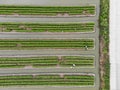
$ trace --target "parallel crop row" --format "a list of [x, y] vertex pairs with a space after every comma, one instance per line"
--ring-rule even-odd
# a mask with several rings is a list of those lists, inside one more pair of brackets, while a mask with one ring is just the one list
[[94, 31], [94, 23], [57, 23], [59, 24], [55, 23], [57, 24], [53, 23], [55, 24], [45, 23], [41, 24], [43, 23], [0, 23], [0, 31], [3, 32], [13, 32], [11, 31], [20, 32], [89, 32]]
[[38, 67], [57, 67], [59, 65], [61, 67], [72, 67], [74, 65], [75, 65], [74, 67], [87, 67], [94, 66], [94, 57], [80, 56], [64, 56], [60, 58], [56, 56], [43, 56], [39, 57], [20, 57], [22, 58], [18, 57], [13, 57], [15, 58], [11, 57], [7, 58], [3, 57], [0, 58], [0, 68], [7, 68], [5, 67], [10, 68], [23, 67], [31, 65], [31, 66]]
[[56, 16], [57, 14], [61, 14], [65, 15], [63, 14], [76, 15], [94, 15], [95, 13], [95, 6], [0, 6], [0, 14], [3, 15], [12, 15], [16, 14], [23, 15], [45, 15]]
[[17, 86], [32, 85], [53, 85], [62, 86], [60, 85], [67, 86], [65, 85], [69, 86], [67, 85], [80, 86], [87, 86], [91, 85], [90, 86], [94, 85], [94, 76], [86, 75], [66, 75], [62, 76], [58, 75], [38, 75], [34, 76], [30, 75], [24, 75], [22, 76], [0, 76], [0, 86]]
[[37, 49], [44, 48], [48, 49], [46, 48], [50, 49], [48, 48], [64, 49], [87, 49], [85, 48], [90, 49], [94, 48], [94, 40], [92, 39], [70, 39], [72, 40], [68, 39], [59, 39], [61, 40], [57, 39], [56, 40], [48, 39], [43, 40], [39, 39], [36, 40], [32, 39], [28, 39], [30, 40], [22, 39], [23, 40], [19, 39], [16, 40], [12, 39], [14, 40], [6, 39], [1, 39], [0, 42], [0, 49]]
[[60, 64], [63, 66], [72, 66], [72, 65], [76, 67], [82, 67], [87, 66], [85, 67], [90, 66], [94, 66], [94, 57], [90, 57], [80, 56], [64, 56], [61, 61]]
[[35, 66], [44, 67], [44, 66], [47, 67], [51, 66], [49, 67], [56, 66], [58, 62], [57, 60], [58, 58], [54, 56], [55, 57], [51, 56], [46, 57], [48, 56], [45, 57], [45, 56], [42, 57], [33, 57], [29, 58], [27, 57], [19, 58], [21, 57], [17, 58], [0, 58], [0, 67], [3, 68], [7, 67], [7, 68], [11, 67], [9, 68], [14, 67], [12, 68], [19, 67], [23, 67], [31, 65], [31, 66]]

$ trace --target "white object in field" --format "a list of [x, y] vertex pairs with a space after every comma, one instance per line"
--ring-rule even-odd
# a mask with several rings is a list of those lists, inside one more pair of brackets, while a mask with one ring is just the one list
[[85, 49], [88, 50], [88, 48], [89, 47], [85, 46]]
[[74, 67], [77, 65], [73, 64], [73, 68]]

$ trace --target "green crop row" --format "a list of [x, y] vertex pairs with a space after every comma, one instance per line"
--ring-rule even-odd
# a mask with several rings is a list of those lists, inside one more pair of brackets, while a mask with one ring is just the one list
[[3, 32], [13, 32], [11, 31], [20, 32], [90, 32], [94, 31], [94, 25], [96, 24], [92, 23], [59, 23], [57, 24], [53, 23], [55, 24], [45, 23], [0, 23], [0, 31]]
[[92, 76], [88, 75], [62, 75], [64, 76], [58, 75], [33, 75], [35, 76], [29, 75], [23, 75], [19, 76], [0, 76], [0, 86], [14, 86], [18, 85], [16, 86], [29, 85], [48, 85], [46, 86], [51, 85], [53, 85], [62, 86], [60, 85], [67, 86], [65, 85], [69, 86], [67, 85], [80, 86], [87, 86], [91, 85], [90, 86], [94, 85], [94, 76], [90, 75]]
[[94, 57], [78, 56], [64, 56], [60, 62], [61, 65], [64, 66], [71, 66], [78, 67], [82, 67], [87, 66], [85, 67], [94, 66]]
[[18, 40], [12, 39], [13, 40], [7, 39], [1, 39], [0, 42], [0, 49], [39, 49], [43, 48], [50, 49], [48, 48], [61, 49], [87, 49], [85, 48], [89, 49], [93, 49], [94, 47], [94, 40], [92, 39], [73, 39], [69, 40], [71, 39], [65, 39], [65, 40], [63, 39], [59, 39], [61, 40], [57, 39], [56, 40], [50, 39], [44, 39], [46, 40], [41, 39], [43, 40], [39, 39], [35, 40], [36, 39], [28, 39], [30, 40], [22, 39], [16, 39]]
[[28, 66], [30, 65], [36, 67], [51, 67], [55, 66], [54, 67], [58, 65], [61, 67], [69, 67], [75, 65], [75, 67], [89, 67], [94, 66], [94, 57], [76, 56], [65, 56], [61, 57], [61, 59], [58, 58], [60, 57], [54, 56], [43, 56], [39, 57], [13, 57], [15, 58], [11, 57], [7, 58], [3, 57], [0, 58], [0, 68], [15, 68]]
[[12, 67], [16, 68], [17, 67], [24, 67], [29, 65], [36, 66], [41, 66], [42, 67], [47, 66], [45, 67], [49, 66], [53, 67], [51, 66], [56, 66], [58, 62], [57, 59], [59, 59], [55, 56], [53, 56], [55, 57], [51, 56], [46, 57], [48, 56], [43, 56], [41, 57], [23, 57], [19, 58], [21, 57], [11, 58], [13, 57], [9, 58], [11, 57], [7, 58], [0, 58], [0, 67], [3, 68], [8, 67], [6, 68]]
[[16, 14], [23, 15], [47, 15], [54, 16], [58, 14], [66, 14], [66, 13], [70, 15], [94, 15], [95, 13], [95, 6], [0, 6], [0, 14], [3, 15], [12, 15]]

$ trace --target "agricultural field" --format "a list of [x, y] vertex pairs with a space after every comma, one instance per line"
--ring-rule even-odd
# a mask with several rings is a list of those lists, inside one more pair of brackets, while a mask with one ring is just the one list
[[0, 49], [43, 49], [41, 48], [50, 49], [50, 48], [57, 49], [82, 49], [86, 50], [89, 49], [93, 49], [94, 47], [94, 40], [92, 39], [69, 39], [71, 40], [67, 39], [66, 40], [64, 39], [53, 39], [55, 40], [49, 39], [43, 39], [45, 40], [41, 39], [43, 40], [38, 39], [38, 40], [31, 39], [27, 40], [28, 39], [24, 40], [26, 39], [21, 39], [13, 40], [15, 39], [11, 40], [9, 39], [7, 40], [1, 39], [0, 42]]
[[17, 15], [15, 14], [22, 15], [43, 15], [52, 16], [56, 16], [58, 15], [59, 17], [59, 14], [67, 16], [65, 15], [95, 15], [95, 6], [0, 6], [0, 15]]
[[[31, 66], [39, 68], [42, 67], [59, 67], [57, 66], [62, 67], [93, 67], [94, 65], [94, 57], [82, 56], [64, 56], [58, 57], [60, 56], [56, 57], [58, 56], [43, 56], [39, 57], [20, 57], [22, 58], [18, 57], [7, 57], [9, 58], [1, 57], [0, 60], [0, 68], [18, 68], [27, 66]], [[74, 65], [76, 66], [73, 66]]]
[[93, 32], [94, 30], [95, 23], [90, 22], [88, 23], [52, 23], [54, 24], [48, 23], [0, 23], [0, 31], [3, 32]]
[[21, 86], [28, 85], [43, 85], [50, 86], [48, 85], [63, 86], [67, 86], [65, 85], [70, 86], [93, 86], [94, 84], [94, 76], [92, 75], [23, 75], [19, 76], [0, 76], [0, 86], [19, 86], [23, 85]]
[[[100, 72], [99, 63], [102, 63], [98, 60], [100, 59], [99, 54], [101, 52], [99, 48], [101, 45], [99, 42], [99, 22], [100, 4], [99, 0], [67, 0], [62, 1], [57, 0], [16, 0], [16, 5], [14, 0], [11, 4], [11, 0], [0, 0], [0, 87], [4, 90], [27, 90], [29, 87], [29, 90], [74, 90], [90, 90], [100, 90], [100, 82]], [[29, 2], [31, 1], [34, 3]]]

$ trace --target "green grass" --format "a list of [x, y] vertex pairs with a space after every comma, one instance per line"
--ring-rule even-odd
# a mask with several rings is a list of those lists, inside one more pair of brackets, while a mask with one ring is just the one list
[[94, 47], [94, 40], [92, 39], [59, 39], [61, 40], [57, 39], [55, 40], [49, 39], [43, 39], [45, 40], [41, 39], [43, 40], [39, 39], [35, 40], [36, 39], [28, 39], [30, 40], [24, 39], [16, 39], [18, 40], [12, 39], [13, 40], [7, 39], [1, 39], [0, 42], [0, 49], [43, 49], [41, 48], [50, 49], [52, 48], [57, 49], [85, 49], [87, 45], [88, 50], [89, 49], [93, 49]]
[[94, 15], [95, 13], [95, 6], [0, 6], [0, 15], [12, 15], [16, 14], [23, 15], [47, 15], [54, 16], [58, 14], [64, 14], [66, 13], [70, 15]]
[[99, 10], [101, 10], [100, 15], [100, 35], [104, 40], [103, 39], [104, 45], [103, 53], [105, 57], [104, 58], [104, 66], [103, 64], [105, 72], [103, 78], [104, 78], [104, 82], [105, 86], [100, 88], [103, 90], [110, 90], [110, 69], [109, 54], [109, 0], [100, 0], [101, 2], [100, 1], [101, 5], [101, 9]]
[[57, 23], [59, 24], [55, 23], [57, 24], [53, 23], [54, 24], [48, 23], [0, 23], [0, 29], [1, 29], [0, 31], [3, 32], [13, 32], [11, 31], [20, 32], [90, 32], [94, 31], [94, 25], [96, 24], [92, 23]]
[[105, 65], [105, 73], [104, 77], [105, 83], [105, 87], [101, 90], [110, 90], [110, 64], [109, 60], [106, 60], [104, 67]]
[[59, 75], [39, 75], [35, 76], [29, 75], [25, 75], [23, 76], [0, 76], [0, 86], [18, 86], [33, 85], [46, 85], [46, 86], [50, 85], [54, 86], [52, 85], [63, 86], [70, 86], [68, 85], [72, 86], [70, 85], [75, 86], [90, 86], [88, 85], [93, 86], [94, 84], [94, 76], [86, 75], [64, 75], [64, 77], [60, 77]]

